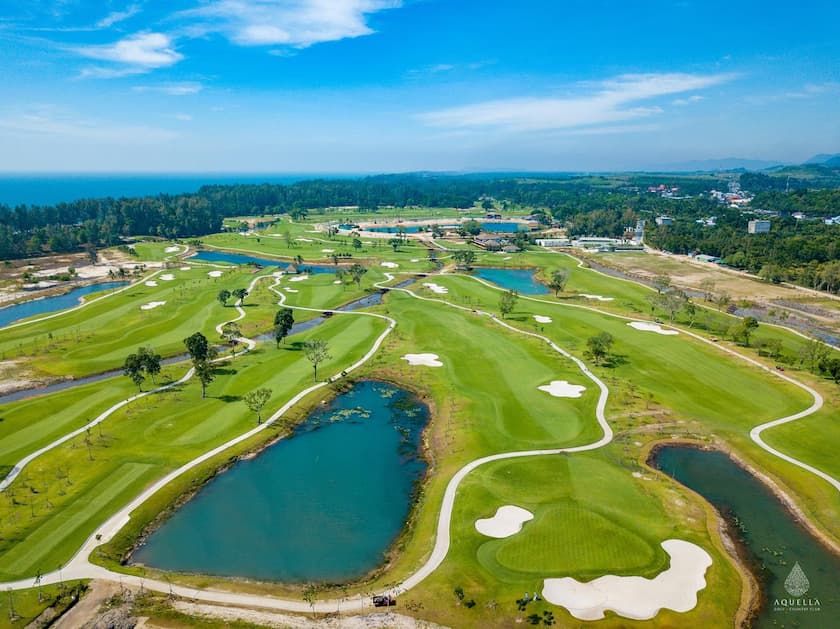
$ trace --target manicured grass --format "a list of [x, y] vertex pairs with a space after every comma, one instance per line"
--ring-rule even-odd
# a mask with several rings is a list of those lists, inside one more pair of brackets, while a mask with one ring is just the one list
[[221, 368], [216, 380], [209, 387], [207, 399], [201, 398], [199, 385], [195, 382], [138, 401], [116, 413], [102, 425], [102, 434], [95, 428], [90, 436], [92, 462], [83, 436], [45, 454], [30, 465], [5, 493], [9, 500], [0, 501], [0, 579], [25, 577], [39, 568], [52, 567], [68, 559], [100, 521], [139, 492], [148, 482], [254, 426], [256, 419], [240, 400], [246, 392], [265, 385], [274, 391], [263, 415], [267, 416], [293, 394], [312, 383], [312, 369], [294, 343], [315, 336], [328, 339], [334, 357], [321, 365], [318, 373], [332, 375], [365, 353], [374, 339], [384, 328], [384, 322], [368, 317], [337, 316], [308, 333], [290, 338], [286, 347], [277, 350], [269, 343]]
[[[802, 390], [687, 335], [663, 336], [630, 328], [626, 321], [567, 304], [591, 306], [648, 319], [650, 290], [582, 269], [569, 257], [534, 250], [503, 261], [497, 254], [480, 254], [479, 264], [540, 267], [543, 279], [555, 268], [569, 269], [569, 287], [557, 300], [550, 294], [542, 304], [522, 298], [507, 321], [522, 330], [542, 333], [581, 358], [589, 337], [606, 330], [615, 338], [613, 367], [589, 366], [611, 387], [606, 412], [617, 440], [599, 451], [498, 461], [476, 469], [460, 485], [451, 527], [453, 544], [441, 568], [400, 601], [418, 605], [416, 615], [451, 626], [510, 627], [518, 616], [513, 600], [541, 588], [543, 577], [562, 576], [590, 579], [607, 573], [655, 576], [668, 565], [660, 543], [669, 538], [687, 539], [705, 548], [714, 559], [696, 609], [686, 614], [661, 612], [654, 622], [663, 626], [726, 626], [737, 609], [742, 582], [721, 544], [712, 507], [639, 462], [645, 442], [674, 435], [727, 446], [784, 485], [830, 536], [840, 508], [837, 492], [809, 474], [759, 449], [747, 436], [754, 425], [805, 409], [812, 401]], [[384, 378], [412, 387], [434, 410], [426, 435], [432, 470], [392, 565], [372, 582], [351, 588], [354, 593], [385, 587], [412, 573], [424, 560], [432, 545], [445, 484], [462, 465], [480, 456], [509, 451], [582, 445], [596, 441], [603, 434], [594, 417], [598, 389], [575, 365], [542, 342], [502, 328], [487, 317], [393, 291], [378, 309], [399, 321], [379, 353], [358, 375]], [[135, 404], [105, 423], [103, 436], [93, 435], [93, 462], [82, 439], [43, 457], [16, 486], [17, 506], [0, 500], [0, 577], [21, 576], [66, 559], [100, 521], [152, 479], [252, 426], [254, 419], [238, 398], [261, 385], [275, 390], [268, 408], [275, 408], [311, 381], [311, 370], [290, 338], [288, 347], [277, 350], [269, 342], [225, 368], [202, 401], [196, 382]], [[333, 285], [333, 275], [315, 275], [301, 282], [280, 281], [289, 303], [326, 310], [361, 294], [388, 271], [379, 261], [399, 263], [398, 272], [428, 270], [423, 248], [409, 246], [396, 253], [386, 246], [367, 245], [368, 272], [361, 287]], [[840, 437], [832, 422], [839, 401], [829, 398], [827, 408], [816, 416], [766, 433], [768, 442], [836, 474], [833, 454]], [[318, 370], [327, 376], [362, 355], [385, 324], [380, 320], [338, 315], [305, 336], [329, 338], [334, 358]], [[339, 248], [305, 224], [281, 225], [271, 229], [314, 241], [285, 245], [285, 239], [224, 234], [205, 239], [220, 246], [317, 260], [322, 248]], [[134, 513], [130, 524], [99, 557], [110, 565], [166, 504], [213, 472], [209, 463], [165, 489]], [[11, 457], [73, 423], [73, 417], [93, 411], [88, 399], [68, 393], [56, 402], [56, 419], [38, 424], [38, 438], [16, 441], [23, 419], [0, 429], [0, 445]], [[496, 312], [500, 293], [466, 276], [442, 275], [430, 280], [449, 287], [448, 295], [437, 295], [415, 283], [412, 289], [427, 297]], [[521, 506], [536, 514], [520, 533], [502, 541], [481, 536], [473, 524], [507, 503]], [[278, 300], [263, 281], [249, 298], [243, 329], [254, 331], [269, 324]], [[580, 399], [554, 398], [536, 387], [562, 379], [587, 387]], [[785, 331], [762, 326], [755, 338], [781, 338], [788, 352], [796, 352], [804, 341]], [[300, 597], [290, 587], [224, 581], [225, 587]], [[405, 353], [438, 353], [443, 368], [412, 366], [400, 359]], [[709, 335], [734, 319], [709, 311], [695, 327]], [[562, 627], [579, 625], [561, 609], [542, 602], [530, 605], [527, 614], [551, 609]], [[477, 606], [458, 605], [452, 590], [460, 585]], [[584, 292], [614, 297], [614, 302], [590, 302], [573, 295]], [[215, 580], [177, 575], [175, 580], [205, 587]], [[634, 623], [612, 615], [598, 626], [623, 627]], [[218, 285], [204, 297], [216, 315], [229, 313], [213, 302]], [[62, 543], [42, 543], [46, 531], [57, 531]], [[37, 412], [20, 402], [20, 412], [37, 422]], [[55, 470], [69, 470], [73, 486], [56, 477]], [[824, 391], [827, 384], [791, 370]], [[535, 314], [551, 316], [553, 323], [536, 324]], [[300, 418], [309, 406], [300, 406], [291, 416]], [[226, 452], [212, 463], [217, 465], [231, 459]], [[796, 428], [809, 430], [808, 438], [799, 439]], [[117, 396], [123, 385], [116, 385], [108, 395]]]
[[[246, 270], [232, 269], [220, 278], [208, 278], [206, 269], [195, 267], [188, 271], [169, 270], [175, 278], [172, 282], [155, 277], [156, 287], [149, 287], [143, 283], [74, 311], [30, 325], [0, 330], [0, 355], [9, 358], [25, 357], [27, 364], [41, 373], [54, 376], [63, 375], [83, 376], [121, 367], [126, 354], [143, 345], [150, 345], [163, 356], [183, 353], [183, 339], [196, 331], [215, 337], [214, 325], [237, 315], [235, 311], [224, 311], [215, 299], [218, 291], [227, 286], [246, 287], [253, 278]], [[140, 306], [153, 301], [165, 301], [165, 305], [149, 310], [141, 310]]]
[[[50, 606], [59, 614], [74, 603], [77, 597], [83, 595], [86, 588], [86, 581], [70, 581], [60, 585], [44, 586], [40, 588], [40, 601], [39, 597], [39, 588], [16, 591], [11, 594], [4, 592], [0, 598], [0, 627], [21, 628], [28, 626], [45, 610]], [[14, 621], [10, 620], [10, 605], [14, 611]]]

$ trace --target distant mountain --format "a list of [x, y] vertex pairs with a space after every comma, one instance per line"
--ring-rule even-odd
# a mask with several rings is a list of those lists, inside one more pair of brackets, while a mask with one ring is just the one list
[[780, 166], [780, 162], [776, 161], [758, 160], [732, 157], [719, 159], [697, 160], [661, 165], [655, 168], [651, 169], [657, 172], [698, 172], [721, 171], [734, 171], [743, 170], [754, 171], [767, 169]]
[[803, 163], [803, 165], [811, 165], [815, 164], [820, 165], [826, 165], [832, 167], [840, 166], [840, 153], [836, 154], [819, 154], [812, 157]]

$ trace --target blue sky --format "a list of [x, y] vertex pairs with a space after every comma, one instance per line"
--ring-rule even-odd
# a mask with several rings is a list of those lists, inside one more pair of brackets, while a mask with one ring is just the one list
[[734, 156], [799, 163], [817, 152], [840, 152], [840, 4], [835, 2], [663, 1], [288, 0], [202, 0], [142, 1], [31, 0], [8, 3], [0, 10], [0, 171], [135, 172], [392, 172], [418, 170], [523, 170], [566, 171], [652, 168], [662, 164]]

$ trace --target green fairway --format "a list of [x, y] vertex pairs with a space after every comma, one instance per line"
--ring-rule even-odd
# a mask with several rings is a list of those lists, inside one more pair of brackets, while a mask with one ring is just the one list
[[[349, 238], [312, 230], [315, 220], [346, 215], [335, 210], [303, 223], [280, 222], [258, 234], [225, 233], [203, 238], [205, 245], [246, 253], [345, 266], [362, 260], [368, 271], [359, 283], [336, 283], [336, 275], [282, 276], [272, 292], [273, 278], [259, 279], [244, 304], [243, 334], [252, 338], [271, 329], [278, 302], [312, 309], [293, 313], [299, 323], [370, 293], [378, 282], [416, 280], [409, 288], [424, 300], [401, 291], [390, 291], [374, 310], [398, 322], [377, 353], [354, 376], [380, 378], [410, 387], [432, 408], [433, 419], [423, 435], [431, 469], [409, 524], [385, 570], [364, 584], [350, 585], [352, 592], [382, 589], [409, 576], [425, 562], [432, 548], [446, 484], [461, 467], [484, 455], [593, 445], [605, 435], [595, 416], [600, 390], [576, 363], [551, 347], [541, 335], [581, 359], [609, 389], [604, 412], [616, 439], [594, 451], [522, 457], [484, 464], [467, 475], [457, 489], [450, 527], [452, 543], [442, 565], [406, 596], [423, 618], [454, 626], [508, 627], [518, 615], [512, 600], [541, 589], [544, 578], [570, 576], [586, 581], [606, 574], [654, 577], [669, 566], [661, 542], [679, 538], [700, 545], [714, 558], [696, 608], [688, 613], [660, 612], [656, 621], [667, 626], [722, 626], [731, 622], [740, 603], [742, 579], [721, 541], [716, 513], [705, 502], [644, 465], [645, 449], [654, 441], [680, 439], [730, 450], [786, 490], [818, 528], [835, 539], [840, 497], [831, 485], [760, 448], [748, 435], [754, 426], [808, 409], [814, 399], [805, 390], [777, 377], [771, 360], [769, 372], [727, 351], [760, 360], [754, 347], [737, 347], [723, 336], [733, 317], [703, 308], [693, 322], [678, 314], [679, 334], [664, 335], [631, 327], [622, 315], [645, 321], [661, 315], [650, 310], [650, 289], [580, 268], [574, 258], [537, 249], [509, 256], [479, 251], [476, 265], [535, 269], [544, 283], [557, 268], [570, 274], [565, 291], [532, 299], [522, 295], [505, 321], [513, 330], [493, 321], [502, 292], [453, 270], [421, 280], [414, 274], [433, 271], [425, 245], [365, 239], [355, 248]], [[301, 342], [316, 337], [328, 340], [332, 357], [319, 367], [319, 377], [331, 376], [363, 356], [387, 324], [381, 319], [341, 313], [276, 348], [272, 340], [221, 366], [204, 399], [195, 380], [137, 401], [116, 412], [97, 429], [37, 458], [11, 486], [8, 500], [0, 501], [0, 578], [17, 578], [68, 559], [95, 527], [155, 479], [255, 426], [256, 419], [241, 400], [246, 393], [263, 386], [273, 389], [264, 417], [312, 383], [312, 366], [302, 357]], [[175, 279], [137, 287], [76, 313], [0, 333], [0, 350], [18, 354], [41, 373], [81, 375], [119, 366], [126, 353], [148, 343], [163, 355], [183, 352], [182, 339], [198, 329], [217, 342], [214, 326], [239, 314], [215, 300], [219, 290], [249, 285], [259, 275], [250, 268], [228, 268], [221, 279], [208, 277], [209, 266], [193, 263], [189, 271], [170, 270]], [[22, 456], [81, 425], [135, 390], [128, 379], [121, 377], [0, 407], [0, 466], [10, 466]], [[813, 416], [765, 432], [768, 444], [838, 477], [835, 453], [840, 437], [833, 421], [839, 401], [831, 385], [791, 366], [786, 372], [823, 392], [827, 406]], [[158, 513], [233, 456], [225, 452], [165, 488], [133, 513], [130, 523], [97, 557], [111, 568]], [[476, 519], [489, 518], [503, 505], [516, 505], [534, 514], [519, 532], [505, 539], [487, 538], [475, 529]], [[786, 352], [796, 356], [806, 341], [782, 328], [760, 325], [750, 345], [777, 338]], [[609, 364], [596, 364], [588, 354], [587, 340], [605, 331], [614, 338]], [[287, 586], [221, 581], [228, 588], [297, 597]], [[580, 397], [555, 397], [540, 388], [557, 380], [584, 387]], [[287, 415], [295, 422], [330, 392], [315, 394]], [[409, 365], [403, 355], [436, 354], [442, 366]], [[283, 421], [236, 451], [283, 434], [289, 424]], [[566, 624], [573, 622], [563, 610], [540, 601], [527, 612], [551, 610]], [[159, 378], [163, 383], [182, 376], [189, 365], [168, 366]], [[456, 604], [455, 587], [477, 602], [476, 608]], [[207, 584], [203, 578], [171, 574], [173, 580], [192, 585]], [[142, 312], [139, 306], [159, 297], [167, 305]], [[626, 619], [610, 615], [603, 626], [626, 627]], [[438, 294], [422, 283], [435, 282], [449, 292]], [[450, 252], [435, 252], [444, 264], [451, 265]], [[584, 293], [613, 298], [605, 302], [584, 298]], [[352, 258], [331, 259], [338, 252], [352, 253]]]

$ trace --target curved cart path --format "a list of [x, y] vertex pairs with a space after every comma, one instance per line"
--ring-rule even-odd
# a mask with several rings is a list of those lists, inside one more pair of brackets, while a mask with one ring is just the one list
[[[111, 571], [90, 563], [88, 558], [96, 547], [110, 540], [128, 521], [130, 513], [157, 491], [177, 477], [215, 455], [263, 430], [306, 395], [336, 379], [340, 375], [308, 388], [296, 395], [263, 424], [184, 465], [160, 480], [113, 516], [94, 533], [65, 567], [42, 577], [42, 584], [56, 583], [59, 579], [106, 578], [188, 598], [216, 603], [300, 612], [318, 611], [325, 612], [367, 609], [371, 606], [367, 600], [355, 599], [319, 601], [311, 605], [303, 601], [282, 599], [269, 596], [190, 588]], [[530, 450], [501, 453], [476, 459], [462, 467], [447, 484], [439, 516], [434, 547], [425, 564], [401, 583], [387, 591], [398, 594], [414, 587], [436, 570], [446, 557], [451, 541], [450, 536], [451, 518], [458, 487], [463, 479], [472, 471], [489, 462], [517, 458], [589, 451], [605, 446], [613, 439], [613, 433], [605, 418], [604, 411], [609, 391], [607, 386], [591, 372], [581, 360], [571, 355], [545, 336], [519, 329], [487, 312], [475, 311], [481, 316], [488, 316], [496, 323], [514, 332], [542, 340], [559, 353], [575, 362], [584, 374], [598, 385], [600, 392], [595, 415], [604, 433], [600, 440], [588, 444], [565, 448]], [[757, 362], [727, 348], [720, 348], [802, 388], [814, 396], [814, 404], [804, 411], [760, 426], [756, 430], [801, 418], [821, 408], [822, 399], [817, 392], [787, 376], [776, 373]], [[376, 341], [370, 351], [346, 371], [356, 369], [372, 357], [397, 323], [394, 319], [379, 314], [362, 312], [346, 313], [334, 311], [338, 314], [354, 314], [378, 317], [389, 321], [389, 327]], [[472, 309], [439, 299], [420, 296], [407, 289], [383, 286], [378, 282], [377, 287], [404, 292], [419, 300], [441, 303], [468, 312]], [[578, 306], [525, 297], [530, 300], [553, 305], [563, 305], [581, 308], [631, 321], [636, 320], [585, 306]], [[20, 589], [32, 587], [32, 579], [0, 584], [2, 588]], [[840, 490], [840, 483], [831, 477], [803, 463], [794, 461], [797, 465], [819, 474]], [[280, 296], [280, 304], [285, 304], [286, 296], [275, 289], [280, 280], [278, 276], [271, 289]], [[715, 345], [698, 335], [680, 330], [699, 340]], [[287, 306], [294, 309], [316, 311], [321, 309]], [[386, 273], [387, 282], [393, 280], [394, 274]]]
[[[85, 301], [79, 305], [40, 317], [10, 324], [5, 326], [0, 326], [0, 330], [6, 330], [25, 326], [62, 316], [68, 313], [76, 311], [102, 300], [136, 287], [151, 279], [166, 270], [164, 267], [148, 275], [146, 275], [136, 281], [116, 290], [109, 291], [107, 294]], [[163, 262], [167, 262], [174, 256], [178, 256], [186, 254], [189, 250], [189, 246], [184, 244], [184, 250], [165, 257]]]

